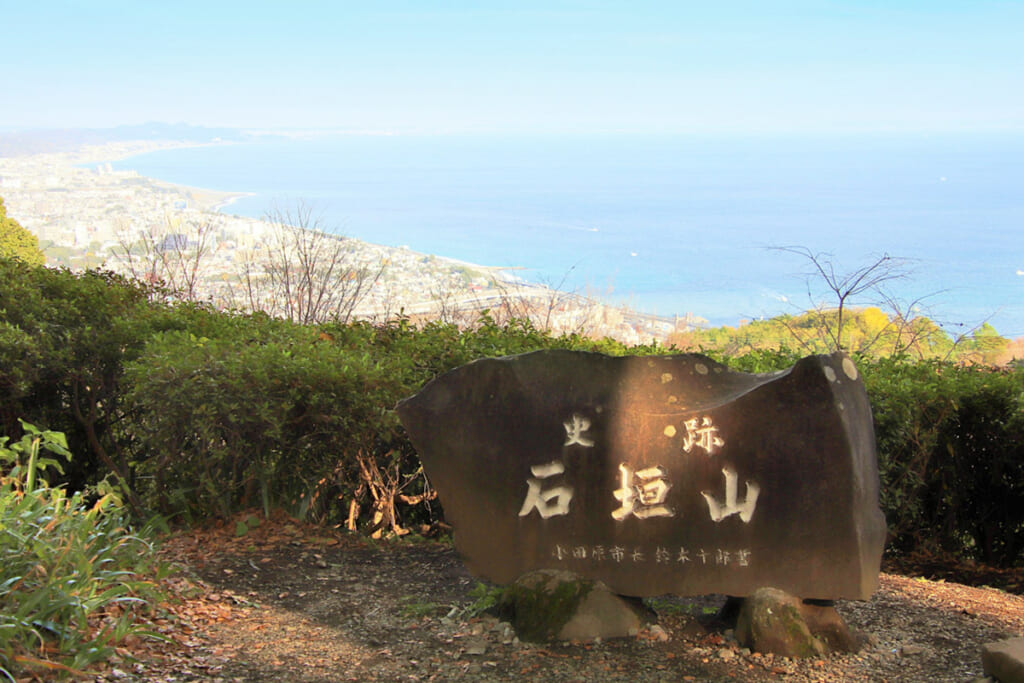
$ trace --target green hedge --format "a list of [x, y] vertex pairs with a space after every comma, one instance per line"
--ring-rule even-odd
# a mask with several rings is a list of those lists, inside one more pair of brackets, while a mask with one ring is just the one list
[[[420, 331], [402, 320], [381, 327], [366, 324], [302, 326], [257, 316], [222, 316], [225, 324], [201, 326], [204, 337], [183, 329], [156, 334], [139, 356], [126, 365], [124, 404], [133, 417], [138, 488], [148, 502], [163, 511], [185, 512], [191, 516], [224, 515], [248, 506], [281, 506], [317, 519], [399, 528], [399, 518], [410, 512], [394, 509], [429, 502], [430, 490], [412, 446], [401, 429], [392, 407], [437, 375], [484, 355], [504, 355], [553, 346], [585, 347], [586, 341], [571, 337], [553, 339], [520, 322], [501, 327], [485, 316], [473, 331], [461, 331], [452, 325], [433, 324]], [[411, 519], [430, 523], [440, 510], [415, 512]]]
[[882, 488], [882, 506], [889, 522], [892, 552], [939, 551], [1006, 567], [1022, 564], [1024, 555], [1024, 369], [1000, 369], [927, 361], [911, 362], [894, 357], [861, 364], [874, 413]]
[[0, 260], [0, 431], [10, 435], [20, 434], [19, 417], [65, 434], [76, 457], [69, 467], [68, 482], [78, 490], [98, 476], [114, 470], [129, 474], [119, 432], [125, 420], [120, 404], [124, 389], [121, 379], [124, 362], [138, 354], [151, 336], [151, 320], [156, 309], [149, 304], [149, 291], [111, 274], [92, 271], [76, 275], [67, 271], [27, 266], [19, 261]]
[[[77, 488], [116, 472], [138, 508], [194, 518], [226, 514], [250, 506], [281, 506], [305, 516], [372, 531], [438, 521], [442, 514], [392, 407], [441, 373], [481, 357], [506, 355], [544, 348], [586, 349], [616, 354], [666, 353], [657, 346], [627, 348], [611, 340], [593, 341], [574, 336], [553, 337], [519, 321], [500, 326], [485, 314], [472, 331], [435, 323], [419, 329], [407, 323], [300, 326], [259, 315], [222, 314], [199, 306], [160, 304], [155, 292], [107, 274], [33, 269], [0, 260], [0, 414], [6, 433], [16, 437], [18, 417], [65, 432], [79, 463], [67, 479]], [[937, 550], [1008, 567], [1024, 562], [1024, 413], [1024, 372], [895, 358], [857, 358], [874, 410], [882, 487], [882, 505], [890, 525], [892, 553]], [[721, 360], [743, 371], [764, 372], [791, 366], [798, 353], [766, 350]]]

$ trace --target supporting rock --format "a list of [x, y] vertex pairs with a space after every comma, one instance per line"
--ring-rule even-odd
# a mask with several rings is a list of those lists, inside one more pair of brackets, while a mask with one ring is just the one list
[[1017, 638], [988, 644], [982, 647], [982, 661], [984, 673], [1002, 683], [1024, 683], [1024, 638]]
[[654, 615], [640, 600], [616, 595], [603, 583], [586, 579], [570, 572], [555, 570], [541, 570], [524, 575], [506, 589], [498, 605], [503, 617], [511, 621], [520, 640], [532, 642], [603, 639], [635, 636], [643, 626], [654, 619]]
[[742, 602], [737, 619], [735, 631], [737, 641], [743, 646], [757, 652], [793, 657], [803, 657], [822, 656], [831, 652], [855, 652], [860, 647], [860, 639], [851, 632], [831, 603], [819, 601], [806, 601], [774, 588], [761, 588]]

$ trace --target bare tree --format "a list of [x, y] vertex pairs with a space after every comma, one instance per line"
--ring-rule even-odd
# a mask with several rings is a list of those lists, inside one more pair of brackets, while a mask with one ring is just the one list
[[[173, 237], [163, 245], [161, 253], [165, 259], [165, 271], [170, 279], [168, 283], [175, 295], [189, 301], [196, 301], [200, 298], [199, 285], [205, 276], [207, 258], [213, 248], [214, 224], [208, 216], [184, 221], [181, 226], [184, 230], [180, 233], [173, 233]], [[168, 227], [173, 227], [169, 218]]]
[[299, 203], [295, 208], [274, 209], [265, 218], [271, 227], [262, 244], [256, 251], [242, 260], [240, 276], [249, 309], [260, 310], [300, 323], [316, 323], [330, 321], [348, 322], [352, 319], [357, 308], [380, 278], [384, 269], [384, 262], [372, 263], [359, 259], [358, 251], [348, 239], [329, 232], [308, 206]]
[[183, 218], [167, 215], [161, 223], [153, 223], [139, 231], [123, 225], [119, 235], [120, 251], [113, 252], [134, 279], [151, 284], [162, 285], [171, 296], [188, 301], [197, 301], [200, 297], [199, 286], [204, 277], [207, 262], [212, 250], [215, 225], [209, 216]]
[[581, 294], [578, 290], [566, 290], [565, 283], [576, 266], [572, 266], [563, 276], [556, 286], [547, 281], [540, 284], [530, 284], [520, 281], [494, 280], [491, 285], [497, 293], [497, 303], [493, 307], [495, 320], [503, 323], [515, 319], [529, 320], [537, 329], [545, 332], [586, 335], [594, 333], [605, 317], [607, 307], [592, 293]]
[[162, 228], [158, 225], [150, 224], [147, 228], [135, 230], [125, 221], [119, 221], [118, 238], [120, 248], [112, 251], [113, 255], [133, 279], [149, 284], [157, 284], [163, 282], [163, 271], [162, 262], [157, 253], [157, 246], [161, 240]]
[[373, 306], [366, 317], [371, 323], [384, 323], [405, 315], [399, 300], [399, 289], [396, 281], [387, 279], [385, 275], [377, 283], [372, 301]]
[[[815, 333], [818, 339], [834, 350], [846, 350], [846, 317], [852, 306], [877, 306], [886, 317], [885, 323], [874, 327], [870, 337], [859, 342], [857, 351], [867, 352], [884, 342], [892, 354], [912, 353], [920, 358], [940, 356], [948, 360], [985, 327], [987, 320], [972, 326], [967, 331], [951, 337], [946, 329], [947, 323], [938, 323], [920, 313], [925, 300], [942, 292], [937, 292], [906, 302], [890, 293], [885, 285], [908, 277], [907, 259], [883, 255], [850, 272], [838, 272], [831, 254], [815, 253], [804, 247], [773, 247], [773, 249], [799, 255], [809, 262], [812, 268], [806, 276], [807, 293], [813, 307], [807, 313], [816, 319]], [[794, 340], [812, 354], [816, 351], [806, 330], [797, 328], [793, 320], [783, 320]]]
[[[786, 246], [773, 249], [801, 256], [809, 262], [811, 271], [806, 280], [808, 297], [812, 304], [811, 313], [818, 317], [818, 332], [823, 335], [827, 344], [835, 350], [844, 350], [844, 318], [849, 308], [854, 305], [877, 302], [877, 298], [886, 299], [884, 284], [907, 277], [906, 260], [885, 254], [850, 272], [839, 272], [831, 254], [813, 252], [806, 247]], [[826, 302], [822, 300], [819, 293], [823, 289], [829, 298]], [[806, 342], [797, 335], [797, 341], [806, 347]]]
[[[884, 333], [891, 332], [892, 345], [890, 350], [891, 354], [913, 353], [922, 359], [931, 355], [934, 348], [948, 339], [948, 335], [937, 325], [927, 318], [917, 313], [926, 297], [916, 299], [904, 305], [893, 296], [883, 293], [883, 298], [891, 314], [889, 327], [878, 334], [873, 342], [882, 339]], [[954, 340], [951, 349], [955, 347], [959, 340]]]
[[429, 298], [433, 305], [430, 317], [438, 322], [455, 325], [461, 328], [467, 327], [472, 321], [466, 319], [472, 316], [470, 312], [476, 308], [460, 301], [455, 290], [445, 277], [437, 276], [429, 285]]

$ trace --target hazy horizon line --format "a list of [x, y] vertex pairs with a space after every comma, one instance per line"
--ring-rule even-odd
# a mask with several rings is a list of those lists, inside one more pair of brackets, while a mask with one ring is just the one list
[[340, 126], [245, 126], [151, 120], [147, 121], [101, 125], [37, 126], [0, 126], [0, 134], [26, 134], [39, 135], [80, 131], [112, 132], [124, 128], [142, 128], [147, 126], [178, 127], [198, 130], [224, 130], [251, 136], [312, 137], [335, 135], [375, 137], [420, 136], [439, 137], [465, 135], [554, 136], [572, 137], [592, 135], [627, 136], [818, 136], [914, 134], [923, 135], [947, 135], [964, 134], [977, 135], [1024, 134], [1024, 125], [1011, 125], [996, 127], [922, 127], [888, 126], [839, 127], [832, 128], [724, 127], [684, 129], [680, 128], [608, 127], [578, 128], [517, 128], [495, 127], [429, 128], [406, 127], [396, 128], [375, 128]]

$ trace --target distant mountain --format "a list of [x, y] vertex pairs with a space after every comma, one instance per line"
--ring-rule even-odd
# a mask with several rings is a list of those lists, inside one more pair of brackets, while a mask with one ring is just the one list
[[136, 125], [124, 125], [112, 128], [39, 129], [0, 134], [0, 157], [19, 156], [43, 153], [72, 151], [84, 145], [133, 140], [169, 140], [187, 142], [207, 142], [217, 140], [242, 140], [250, 137], [244, 132], [237, 129], [196, 126], [181, 123], [171, 124], [153, 122]]

